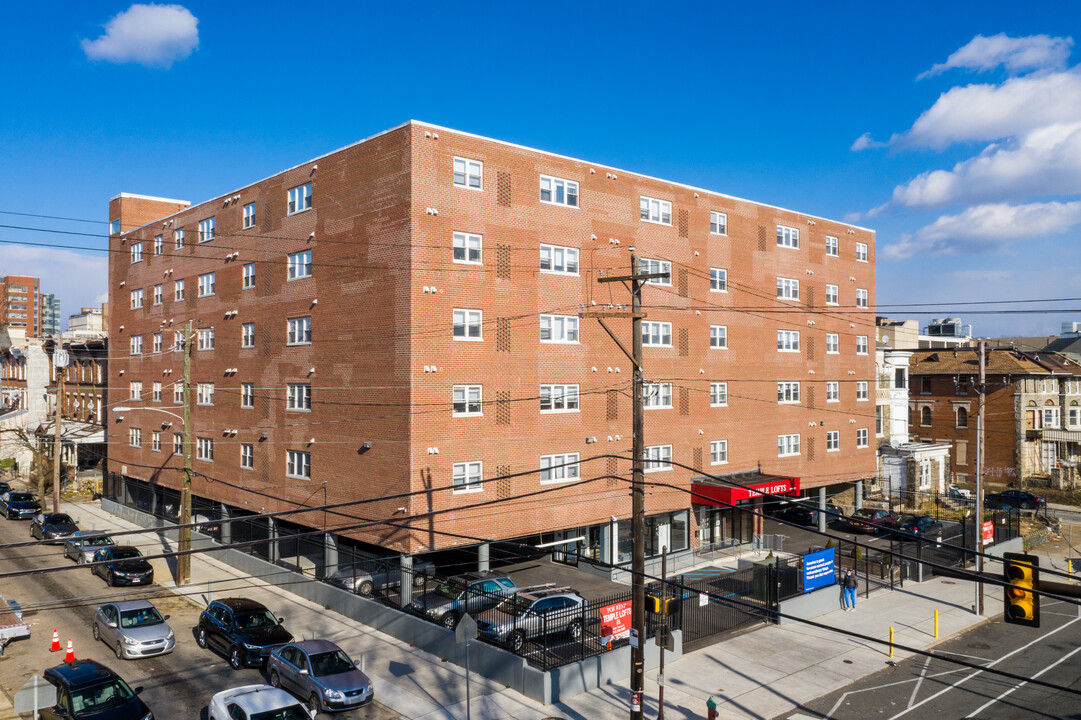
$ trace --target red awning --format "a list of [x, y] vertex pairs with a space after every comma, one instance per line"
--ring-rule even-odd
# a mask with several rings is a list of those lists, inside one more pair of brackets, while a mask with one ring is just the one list
[[692, 504], [721, 506], [730, 506], [738, 501], [760, 496], [764, 493], [775, 495], [799, 496], [800, 490], [800, 479], [796, 477], [764, 476], [759, 475], [748, 482], [743, 482], [743, 478], [733, 478], [729, 483], [713, 478], [696, 480], [692, 479]]

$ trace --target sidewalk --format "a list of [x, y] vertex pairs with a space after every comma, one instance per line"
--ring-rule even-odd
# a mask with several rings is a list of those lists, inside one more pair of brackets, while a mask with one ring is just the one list
[[[722, 718], [770, 718], [882, 668], [889, 659], [887, 647], [798, 623], [765, 626], [666, 664], [665, 708], [669, 717], [704, 718], [707, 698], [715, 697]], [[240, 593], [276, 609], [298, 635], [323, 637], [339, 643], [363, 666], [375, 685], [377, 701], [408, 719], [435, 720], [465, 719], [466, 690], [464, 669], [298, 597], [264, 579], [254, 579], [202, 554], [192, 559], [192, 585], [186, 589], [193, 602], [202, 606], [208, 598]], [[855, 612], [836, 611], [816, 619], [820, 623], [886, 640], [892, 625], [897, 643], [923, 649], [984, 621], [973, 613], [975, 585], [962, 581], [939, 578], [920, 584], [908, 583], [903, 590], [877, 592], [869, 598], [860, 597]], [[471, 715], [474, 720], [544, 720], [548, 719], [587, 720], [622, 716], [628, 711], [630, 695], [626, 681], [546, 707], [473, 673], [471, 688]], [[97, 503], [68, 503], [66, 509], [85, 528], [136, 530], [137, 526], [104, 512]], [[656, 716], [657, 677], [655, 670], [646, 676], [646, 717]], [[998, 615], [1002, 599], [996, 588], [985, 586], [985, 608], [988, 618]], [[167, 587], [173, 584], [165, 560], [155, 560], [156, 574]], [[161, 543], [157, 534], [147, 532], [138, 542]], [[939, 610], [939, 639], [934, 638], [934, 612]], [[894, 662], [907, 655], [896, 650]], [[283, 569], [282, 584], [290, 576]]]

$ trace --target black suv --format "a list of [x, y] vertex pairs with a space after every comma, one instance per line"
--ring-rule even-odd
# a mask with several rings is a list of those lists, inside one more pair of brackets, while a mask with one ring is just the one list
[[69, 662], [45, 670], [43, 676], [56, 690], [56, 703], [53, 707], [39, 709], [39, 717], [43, 720], [78, 720], [91, 717], [95, 720], [153, 720], [154, 716], [150, 709], [138, 696], [144, 688], [138, 687], [132, 690], [121, 677], [107, 667], [95, 661], [87, 659]]
[[474, 616], [499, 604], [505, 597], [515, 594], [519, 589], [507, 573], [496, 571], [477, 571], [454, 576], [441, 582], [434, 590], [423, 594], [414, 600], [408, 607], [409, 611], [439, 623], [449, 629], [454, 629], [459, 619], [466, 613]]
[[258, 666], [264, 664], [272, 650], [293, 640], [293, 636], [281, 625], [282, 619], [275, 616], [262, 604], [252, 600], [241, 598], [228, 598], [212, 602], [200, 615], [196, 633], [197, 644], [202, 648], [210, 647], [226, 654], [234, 671], [249, 666]]

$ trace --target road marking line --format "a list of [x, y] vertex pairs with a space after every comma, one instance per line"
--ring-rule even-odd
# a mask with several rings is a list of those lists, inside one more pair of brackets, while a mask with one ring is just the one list
[[[989, 701], [965, 717], [972, 718], [990, 706], [1011, 694], [1028, 683], [1025, 681], [1006, 691]], [[1081, 652], [1080, 646], [1034, 675], [1033, 679], [1038, 678], [1045, 673], [1065, 661], [1078, 652]]]
[[911, 707], [914, 703], [916, 697], [924, 679], [931, 658], [929, 655], [925, 660], [923, 667], [920, 672], [919, 676], [910, 696], [908, 707]]

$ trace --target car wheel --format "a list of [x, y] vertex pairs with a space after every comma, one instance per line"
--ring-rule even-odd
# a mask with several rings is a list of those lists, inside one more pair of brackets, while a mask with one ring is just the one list
[[525, 640], [524, 635], [521, 631], [515, 631], [508, 637], [508, 645], [511, 650], [518, 653], [524, 645]]
[[372, 596], [373, 588], [373, 582], [365, 580], [361, 582], [358, 586], [358, 593], [363, 596], [368, 597]]
[[229, 663], [233, 670], [240, 670], [242, 667], [242, 662], [240, 648], [237, 646], [233, 646], [230, 651], [229, 658]]
[[308, 708], [313, 714], [319, 712], [321, 705], [318, 696], [314, 692], [309, 696], [308, 703]]
[[281, 688], [280, 678], [277, 672], [272, 670], [269, 675], [269, 681], [271, 685], [276, 688]]
[[201, 648], [206, 649], [208, 644], [206, 631], [203, 627], [198, 627], [196, 634], [196, 639], [197, 645]]
[[93, 625], [92, 633], [95, 641], [100, 641], [100, 631], [98, 626], [96, 622]]
[[124, 658], [123, 645], [122, 641], [118, 641], [115, 649], [115, 653], [118, 660], [123, 660]]
[[577, 640], [581, 637], [582, 633], [582, 624], [580, 620], [576, 620], [571, 622], [568, 628], [569, 635], [572, 639]]
[[108, 586], [115, 586], [115, 575], [110, 570], [107, 576], [106, 581]]
[[455, 629], [457, 623], [455, 615], [453, 612], [448, 612], [442, 616], [441, 620], [441, 624], [446, 628], [451, 630]]
[[423, 574], [414, 575], [412, 583], [414, 587], [424, 587], [427, 577]]

